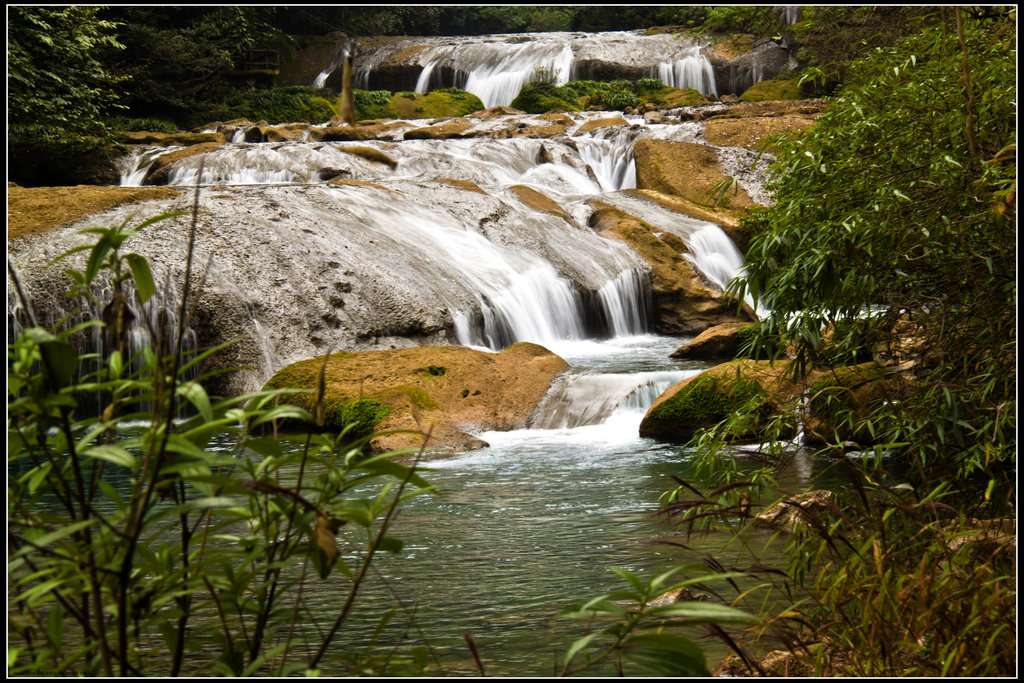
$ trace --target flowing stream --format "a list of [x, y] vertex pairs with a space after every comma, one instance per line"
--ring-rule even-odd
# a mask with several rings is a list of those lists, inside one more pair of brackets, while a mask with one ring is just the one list
[[[631, 145], [639, 135], [689, 141], [700, 135], [699, 124], [647, 125], [634, 116], [627, 127], [550, 140], [521, 138], [342, 143], [229, 144], [202, 157], [203, 183], [217, 185], [206, 209], [247, 236], [259, 235], [259, 251], [272, 253], [281, 263], [300, 250], [309, 264], [345, 253], [348, 281], [334, 284], [340, 294], [375, 287], [383, 291], [373, 304], [339, 303], [332, 327], [356, 326], [369, 308], [425, 309], [447, 322], [451, 342], [495, 351], [517, 340], [542, 343], [572, 365], [555, 384], [527, 430], [478, 434], [490, 447], [426, 462], [440, 497], [419, 496], [403, 507], [393, 533], [408, 542], [402, 553], [377, 559], [377, 572], [361, 603], [369, 607], [396, 594], [407, 608], [386, 631], [385, 640], [420, 642], [421, 631], [448, 673], [476, 674], [461, 633], [471, 634], [491, 675], [547, 675], [572, 641], [584, 633], [582, 623], [552, 619], [565, 606], [623, 587], [609, 566], [626, 567], [646, 578], [718, 547], [718, 541], [690, 550], [651, 542], [672, 533], [655, 522], [661, 494], [674, 485], [669, 475], [688, 475], [688, 453], [681, 447], [638, 437], [639, 421], [656, 396], [673, 384], [712, 366], [708, 362], [671, 360], [668, 355], [686, 339], [652, 335], [644, 264], [624, 244], [599, 236], [587, 227], [589, 198], [597, 197], [680, 237], [690, 250], [684, 255], [711, 284], [721, 289], [743, 264], [739, 254], [719, 226], [671, 212], [624, 192], [636, 184]], [[281, 330], [280, 313], [292, 305], [285, 298], [246, 302], [243, 319], [259, 339], [253, 389], [286, 363], [324, 352]], [[299, 288], [305, 276], [321, 290], [328, 287], [319, 274], [272, 265], [231, 274], [237, 290], [256, 289], [260, 277], [273, 277], [274, 292], [296, 289], [296, 300], [309, 301]], [[152, 162], [168, 150], [147, 148], [126, 160], [122, 185], [143, 185]], [[663, 79], [697, 78], [702, 68], [688, 45], [664, 67]], [[184, 187], [199, 180], [200, 159], [188, 157], [171, 165], [167, 183]], [[529, 187], [556, 201], [562, 213], [531, 209], [512, 190]], [[343, 598], [341, 584], [316, 585], [313, 608], [335, 609]], [[355, 147], [368, 147], [396, 158], [392, 167], [366, 160]], [[225, 237], [210, 275], [211, 284], [229, 276], [216, 270], [234, 245]], [[356, 619], [346, 628], [355, 647], [374, 624]], [[364, 184], [325, 187], [324, 169]], [[483, 192], [441, 186], [438, 179], [476, 183]], [[445, 58], [442, 45], [428, 55], [424, 75]], [[281, 225], [301, 227], [300, 245], [280, 231]], [[481, 67], [468, 70], [468, 82], [487, 83]], [[721, 645], [708, 648], [712, 668], [726, 651]], [[813, 474], [805, 462], [793, 475], [803, 482]], [[569, 58], [553, 47], [541, 56], [555, 60]], [[576, 124], [607, 114], [573, 114]], [[527, 59], [523, 43], [507, 59]], [[415, 627], [403, 635], [408, 617], [415, 611]]]

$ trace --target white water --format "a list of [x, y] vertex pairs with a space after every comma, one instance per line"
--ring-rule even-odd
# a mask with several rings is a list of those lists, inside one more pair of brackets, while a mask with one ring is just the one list
[[[641, 31], [596, 33], [562, 32], [441, 38], [420, 38], [399, 40], [357, 56], [355, 65], [359, 87], [367, 88], [373, 71], [391, 55], [413, 46], [428, 45], [413, 58], [421, 69], [415, 88], [420, 94], [442, 87], [458, 87], [478, 95], [486, 107], [510, 104], [525, 83], [543, 79], [561, 86], [569, 80], [592, 77], [579, 65], [614, 62], [658, 75], [666, 64], [666, 84], [682, 88], [695, 88], [706, 94], [717, 93], [710, 61], [700, 51], [700, 46], [685, 37], [667, 34], [645, 35]], [[329, 75], [341, 64], [335, 60], [322, 71], [313, 84], [321, 88]]]

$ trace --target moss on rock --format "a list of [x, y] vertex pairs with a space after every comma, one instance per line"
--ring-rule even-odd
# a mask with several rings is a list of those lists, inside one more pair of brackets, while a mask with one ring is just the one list
[[640, 425], [640, 436], [675, 442], [687, 442], [701, 430], [712, 427], [741, 407], [751, 411], [756, 418], [749, 426], [749, 437], [755, 439], [772, 416], [792, 410], [802, 393], [802, 387], [788, 380], [788, 363], [772, 363], [768, 361], [735, 360], [714, 367], [697, 376], [686, 379], [672, 387], [658, 398], [648, 411]]
[[[430, 447], [464, 449], [484, 445], [465, 430], [511, 429], [523, 427], [556, 376], [568, 367], [564, 360], [536, 344], [518, 343], [497, 354], [461, 347], [420, 347], [405, 349], [332, 354], [328, 359], [324, 375], [325, 390], [323, 415], [328, 429], [341, 429], [339, 421], [357, 414], [364, 417], [381, 416], [376, 428], [381, 431], [406, 430], [375, 438], [371, 445], [378, 451], [420, 446], [426, 432], [431, 434]], [[286, 393], [286, 401], [315, 412], [317, 382], [325, 358], [319, 357], [293, 364], [279, 371], [267, 384], [267, 388], [306, 390]], [[379, 403], [380, 410], [369, 404], [357, 409], [350, 405], [365, 398]]]
[[746, 90], [738, 98], [740, 102], [751, 102], [802, 99], [799, 84], [794, 80], [765, 80], [756, 83]]

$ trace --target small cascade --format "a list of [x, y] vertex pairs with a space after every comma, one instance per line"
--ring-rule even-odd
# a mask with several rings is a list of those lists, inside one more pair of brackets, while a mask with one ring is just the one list
[[626, 374], [570, 374], [563, 377], [554, 385], [536, 412], [537, 418], [530, 426], [534, 429], [568, 429], [605, 423], [614, 413], [621, 410], [642, 414], [648, 409], [655, 399], [669, 387], [687, 377], [699, 374], [700, 370], [680, 370], [630, 373]]
[[[636, 171], [633, 154], [633, 142], [636, 136], [628, 131], [616, 131], [605, 128], [605, 137], [592, 136], [578, 138], [576, 142], [580, 156], [594, 171], [603, 193], [636, 187]], [[594, 133], [603, 130], [598, 128]]]
[[686, 243], [691, 252], [682, 255], [690, 262], [719, 289], [724, 291], [730, 280], [738, 275], [743, 265], [743, 258], [731, 240], [722, 229], [712, 223], [707, 223], [690, 233]]
[[142, 186], [155, 160], [166, 153], [180, 149], [176, 146], [166, 147], [153, 147], [133, 146], [128, 154], [118, 159], [118, 164], [121, 171], [120, 186], [126, 186], [137, 187]]
[[656, 70], [652, 70], [651, 75], [656, 76], [667, 86], [683, 89], [690, 88], [697, 90], [705, 95], [718, 95], [712, 63], [701, 51], [700, 47], [689, 49], [682, 57], [677, 56], [671, 60], [661, 62]]

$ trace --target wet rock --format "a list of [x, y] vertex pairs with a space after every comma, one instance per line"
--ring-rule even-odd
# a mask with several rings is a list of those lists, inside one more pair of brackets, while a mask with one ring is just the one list
[[729, 358], [734, 358], [740, 349], [743, 339], [739, 331], [749, 327], [749, 323], [724, 323], [705, 330], [690, 342], [680, 347], [671, 354], [671, 358], [684, 359], [702, 359], [707, 360]]
[[405, 132], [404, 138], [409, 140], [416, 139], [433, 139], [462, 138], [475, 125], [465, 118], [457, 118], [438, 124], [425, 127], [412, 129]]
[[791, 411], [802, 394], [802, 385], [791, 382], [787, 376], [788, 362], [773, 363], [769, 361], [735, 360], [714, 367], [696, 376], [682, 380], [657, 398], [642, 420], [639, 431], [640, 436], [684, 444], [700, 431], [712, 427], [749, 401], [757, 401], [759, 422], [750, 426], [749, 438], [756, 439], [760, 430], [771, 416]]
[[775, 504], [756, 516], [757, 521], [775, 528], [780, 528], [791, 532], [795, 531], [800, 527], [808, 525], [818, 527], [826, 520], [828, 515], [836, 509], [835, 497], [832, 492], [825, 490], [812, 490], [788, 498]]
[[580, 135], [602, 127], [613, 126], [629, 126], [628, 122], [620, 117], [611, 117], [613, 118], [591, 119], [583, 123], [575, 132], [576, 135]]
[[288, 124], [290, 125], [261, 127], [260, 132], [266, 142], [275, 142], [298, 141], [303, 139], [310, 127], [308, 124]]
[[[376, 400], [391, 409], [376, 430], [412, 430], [418, 434], [395, 434], [379, 437], [373, 441], [374, 449], [380, 451], [421, 446], [425, 433], [431, 433], [428, 449], [466, 449], [487, 445], [467, 432], [523, 428], [556, 376], [569, 367], [566, 362], [543, 347], [528, 343], [517, 343], [496, 354], [462, 347], [429, 347], [333, 354], [328, 358], [325, 374], [325, 408], [365, 398]], [[324, 358], [319, 357], [292, 364], [278, 372], [267, 384], [268, 388], [315, 388]], [[312, 411], [316, 396], [296, 395], [292, 400]]]
[[526, 205], [538, 211], [541, 211], [555, 215], [567, 221], [571, 221], [571, 219], [561, 206], [553, 200], [542, 193], [532, 188], [522, 185], [514, 185], [509, 188]]
[[471, 118], [492, 119], [504, 116], [517, 115], [523, 115], [527, 113], [508, 106], [496, 106], [474, 112], [468, 115]]
[[644, 138], [636, 141], [634, 149], [638, 189], [648, 189], [667, 194], [680, 196], [690, 201], [706, 206], [717, 205], [740, 209], [750, 208], [755, 205], [745, 190], [735, 184], [723, 173], [716, 151], [705, 145], [696, 143], [667, 141]]
[[[589, 224], [603, 236], [626, 242], [650, 267], [653, 311], [657, 331], [666, 334], [696, 334], [714, 325], [737, 321], [736, 306], [734, 301], [708, 285], [678, 249], [679, 244], [671, 245], [656, 234], [658, 230], [638, 218], [605, 203], [596, 200], [589, 203], [594, 209]], [[744, 318], [753, 320], [749, 313], [743, 313]]]
[[721, 227], [735, 244], [741, 253], [745, 253], [751, 236], [749, 228], [743, 227], [742, 218], [745, 212], [727, 208], [704, 206], [680, 197], [650, 190], [624, 190], [628, 194], [653, 201], [667, 209], [701, 220], [713, 223]]
[[171, 134], [135, 131], [118, 132], [115, 136], [119, 141], [128, 144], [157, 145], [194, 145], [204, 143], [223, 143], [227, 140], [223, 134], [218, 132], [210, 133], [175, 133]]

